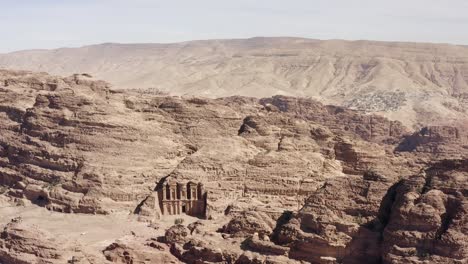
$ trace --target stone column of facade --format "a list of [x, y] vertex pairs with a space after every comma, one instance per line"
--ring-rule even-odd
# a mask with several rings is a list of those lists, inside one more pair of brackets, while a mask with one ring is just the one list
[[193, 182], [189, 182], [187, 185], [187, 192], [190, 193], [190, 200], [196, 200], [196, 193], [195, 196], [193, 191], [196, 186]]
[[170, 186], [170, 193], [171, 191], [170, 197], [172, 202], [171, 203], [172, 208], [171, 209], [172, 213], [170, 214], [173, 215], [178, 214], [177, 206], [176, 202], [177, 198], [177, 187], [176, 183], [171, 183]]
[[187, 199], [186, 194], [186, 189], [185, 189], [183, 184], [179, 183], [178, 185], [180, 192], [180, 200], [184, 200]]
[[199, 183], [198, 186], [197, 190], [198, 192], [198, 200], [202, 200], [203, 199], [204, 187], [202, 183]]
[[162, 201], [165, 201], [166, 200], [166, 196], [167, 184], [164, 184], [162, 188]]
[[188, 182], [185, 187], [187, 193], [187, 197], [186, 208], [187, 214], [191, 215], [193, 214], [192, 209], [192, 203], [193, 197], [191, 189], [191, 182]]
[[192, 199], [194, 200], [198, 200], [198, 197], [197, 188], [196, 184], [191, 185], [191, 189], [190, 187], [192, 194]]
[[170, 187], [170, 200], [175, 200], [177, 199], [176, 192], [176, 184], [171, 184]]
[[204, 185], [201, 183], [199, 183], [197, 187], [198, 195], [198, 203], [197, 207], [199, 211], [199, 215], [204, 214], [205, 210], [205, 206], [206, 206], [204, 198], [205, 198], [204, 195], [205, 194]]

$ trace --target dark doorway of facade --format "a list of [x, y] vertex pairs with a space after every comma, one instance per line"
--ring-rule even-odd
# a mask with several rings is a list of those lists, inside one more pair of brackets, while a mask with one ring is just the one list
[[186, 213], [186, 206], [184, 203], [182, 206], [182, 212], [185, 213]]

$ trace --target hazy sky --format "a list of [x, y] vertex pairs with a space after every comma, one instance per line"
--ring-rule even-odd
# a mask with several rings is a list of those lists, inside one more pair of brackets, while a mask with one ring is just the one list
[[0, 0], [0, 53], [23, 49], [42, 48], [72, 47], [107, 42], [137, 43], [146, 42], [174, 42], [197, 39], [228, 38], [245, 38], [257, 36], [293, 36], [323, 39], [359, 39], [454, 43], [459, 44], [468, 44], [468, 0], [280, 0], [168, 0], [164, 1], [154, 0]]

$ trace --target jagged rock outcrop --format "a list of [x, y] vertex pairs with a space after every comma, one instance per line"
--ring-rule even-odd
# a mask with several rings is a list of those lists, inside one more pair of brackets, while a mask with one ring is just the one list
[[375, 177], [349, 180], [336, 179], [328, 182], [325, 186], [310, 197], [299, 213], [275, 230], [272, 237], [276, 243], [290, 247], [289, 257], [316, 263], [326, 263], [330, 259], [346, 263], [419, 263], [426, 261], [441, 263], [462, 263], [467, 260], [466, 244], [468, 240], [466, 234], [466, 177], [468, 177], [466, 160], [447, 160], [436, 164], [425, 170], [422, 175], [412, 176], [393, 184]]
[[430, 160], [436, 158], [441, 160], [444, 159], [468, 159], [468, 135], [463, 127], [443, 126], [430, 126], [423, 128], [419, 131], [409, 136], [406, 136], [404, 140], [398, 146], [397, 150], [403, 152], [417, 152], [424, 156], [429, 156]]
[[267, 235], [271, 233], [276, 224], [276, 222], [269, 216], [266, 213], [253, 211], [245, 211], [233, 216], [233, 217], [226, 226], [223, 227], [223, 232], [237, 236], [241, 236], [245, 237], [249, 235], [253, 235], [255, 233], [260, 233], [263, 235]]
[[156, 192], [152, 193], [141, 202], [136, 208], [134, 212], [134, 213], [139, 215], [139, 220], [142, 221], [146, 221], [151, 222], [156, 221], [156, 220], [161, 218], [162, 215], [159, 203], [159, 200]]
[[[281, 247], [273, 244], [265, 245], [260, 245], [257, 239], [248, 238], [245, 242], [243, 238], [239, 239], [235, 238], [224, 238], [218, 233], [213, 232], [208, 226], [200, 226], [199, 232], [187, 232], [188, 229], [181, 225], [176, 225], [168, 229], [163, 240], [171, 246], [171, 252], [178, 258], [185, 263], [223, 263], [252, 264], [256, 263], [265, 264], [287, 263], [289, 264], [300, 263], [290, 259], [284, 254], [270, 254], [273, 253], [278, 253]], [[259, 253], [252, 251], [254, 249], [258, 251], [260, 248], [264, 250]]]
[[108, 261], [112, 263], [130, 264], [159, 263], [182, 263], [170, 253], [167, 245], [151, 240], [147, 241], [140, 239], [134, 237], [136, 236], [129, 236], [122, 238], [108, 246], [102, 251]]
[[394, 191], [394, 201], [389, 212], [386, 226], [383, 235], [382, 256], [385, 263], [423, 263], [427, 262], [440, 263], [463, 263], [468, 261], [468, 239], [467, 234], [468, 205], [466, 195], [468, 176], [468, 160], [447, 160], [436, 164], [431, 167], [422, 175], [415, 176], [400, 182]]
[[165, 242], [170, 243], [183, 243], [187, 241], [190, 234], [190, 231], [183, 225], [179, 224], [173, 226], [166, 231], [164, 238], [165, 238]]
[[361, 112], [351, 110], [335, 106], [324, 106], [313, 100], [301, 98], [297, 98], [278, 96], [259, 100], [267, 108], [273, 106], [279, 111], [284, 112], [288, 115], [296, 117], [317, 123], [327, 127], [335, 133], [355, 136], [356, 135], [366, 140], [376, 142], [395, 143], [399, 141], [402, 135], [407, 134], [407, 129], [400, 122], [392, 121], [378, 115], [365, 115]]
[[[329, 181], [319, 190], [309, 197], [304, 207], [290, 220], [282, 226], [276, 229], [272, 239], [278, 243], [290, 247], [290, 254], [292, 258], [309, 261], [313, 263], [327, 263], [328, 259], [334, 259], [339, 262], [344, 261], [348, 263], [359, 263], [365, 260], [369, 263], [375, 263], [380, 257], [376, 242], [380, 233], [360, 227], [363, 225], [370, 224], [378, 215], [380, 203], [391, 184], [388, 180], [363, 179], [362, 176], [340, 178]], [[355, 255], [355, 262], [348, 256]]]
[[0, 263], [24, 264], [33, 263], [62, 263], [67, 262], [62, 253], [60, 242], [55, 240], [51, 235], [40, 230], [36, 227], [23, 224], [21, 218], [16, 218], [6, 225], [0, 235]]
[[255, 233], [244, 242], [247, 248], [248, 249], [252, 251], [257, 252], [261, 254], [267, 255], [288, 256], [289, 254], [290, 248], [279, 245], [274, 244], [273, 242], [269, 241], [268, 236], [266, 236], [262, 235], [261, 240], [257, 233]]

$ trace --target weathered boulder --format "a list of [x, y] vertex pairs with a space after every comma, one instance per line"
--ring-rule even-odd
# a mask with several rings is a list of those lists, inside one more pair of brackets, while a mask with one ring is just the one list
[[16, 218], [6, 225], [0, 235], [0, 263], [15, 263], [19, 264], [38, 263], [64, 263], [67, 261], [63, 258], [60, 242], [55, 240], [51, 235], [39, 229], [35, 226], [27, 225], [23, 223], [21, 218]]
[[190, 232], [186, 227], [180, 224], [176, 225], [175, 225], [168, 229], [165, 233], [164, 239], [166, 243], [182, 243], [187, 242], [189, 238]]
[[277, 223], [269, 216], [263, 212], [247, 211], [242, 212], [234, 215], [232, 219], [223, 228], [223, 232], [236, 236], [246, 237], [255, 233], [266, 234], [270, 234]]
[[133, 236], [129, 236], [122, 238], [106, 247], [103, 251], [103, 253], [107, 260], [113, 263], [131, 264], [146, 263], [180, 263], [180, 261], [171, 254], [167, 245], [154, 241], [143, 241]]

